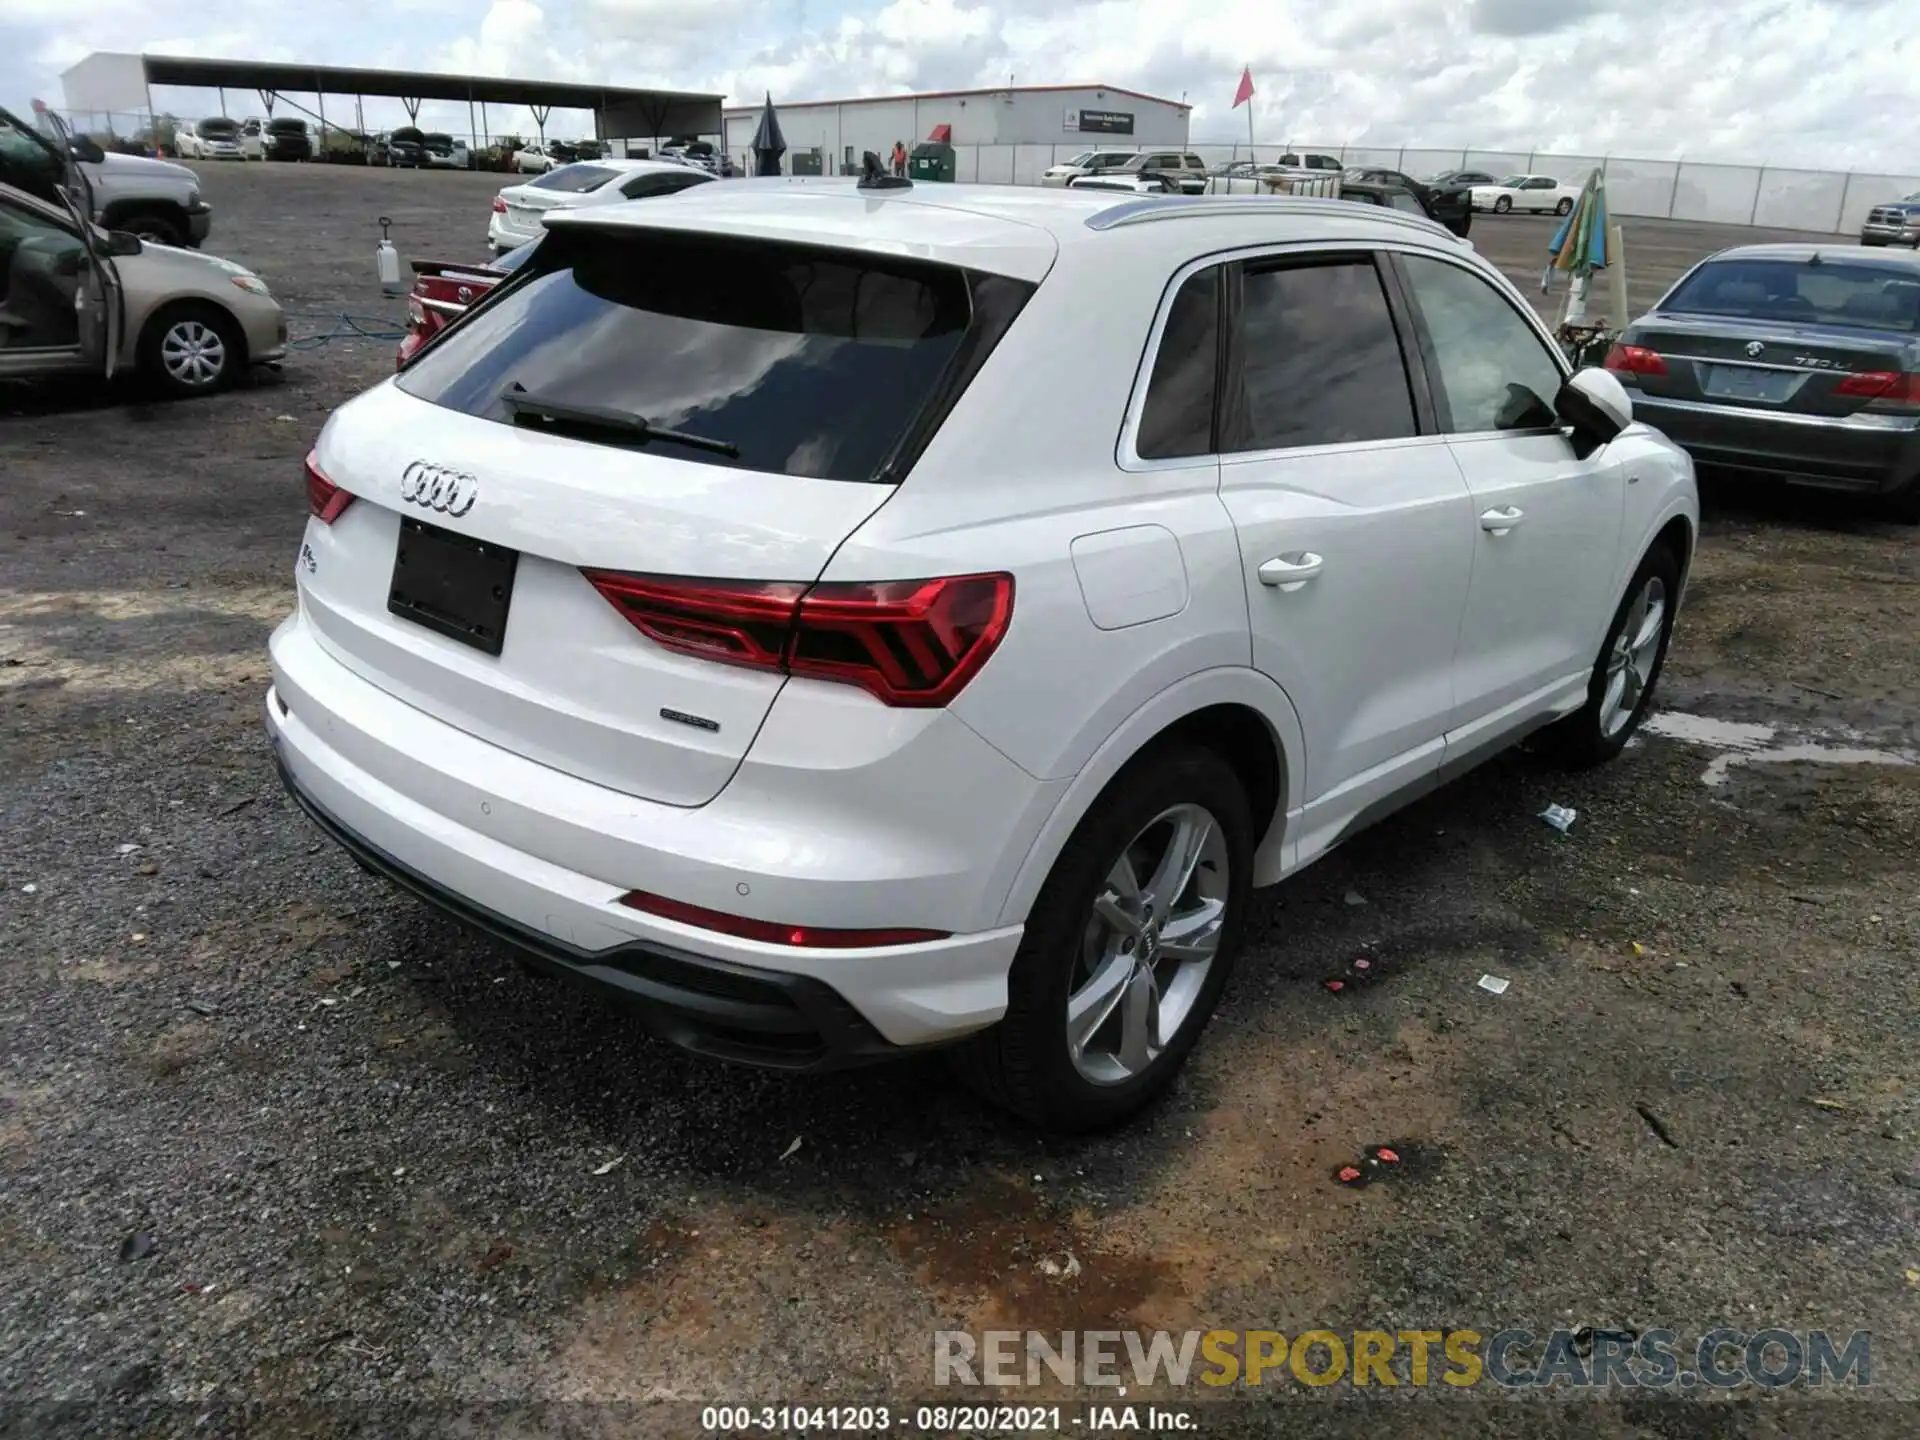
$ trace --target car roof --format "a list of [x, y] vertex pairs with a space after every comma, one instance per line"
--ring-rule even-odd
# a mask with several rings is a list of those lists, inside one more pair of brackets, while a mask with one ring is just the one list
[[1823, 261], [1842, 261], [1850, 265], [1866, 264], [1908, 275], [1920, 274], [1920, 253], [1862, 246], [1846, 241], [1830, 243], [1763, 243], [1729, 248], [1709, 256], [1708, 261], [1736, 259], [1760, 259], [1807, 263], [1817, 256]]
[[1121, 249], [1148, 230], [1165, 239], [1161, 221], [1190, 227], [1194, 252], [1277, 240], [1408, 238], [1459, 245], [1452, 235], [1429, 220], [1387, 208], [1313, 197], [1275, 196], [1140, 196], [1089, 187], [1039, 188], [954, 184], [862, 190], [853, 178], [773, 178], [720, 182], [683, 191], [670, 206], [641, 201], [561, 211], [547, 218], [548, 227], [631, 227], [790, 241], [952, 264], [1039, 282], [1065, 249]]

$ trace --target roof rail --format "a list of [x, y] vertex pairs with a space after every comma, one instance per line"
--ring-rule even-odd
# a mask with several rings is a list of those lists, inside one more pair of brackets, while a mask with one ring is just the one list
[[1372, 220], [1403, 225], [1408, 228], [1457, 239], [1452, 232], [1431, 219], [1386, 207], [1321, 197], [1281, 195], [1260, 196], [1146, 196], [1101, 210], [1084, 221], [1089, 230], [1103, 231], [1123, 226], [1195, 215], [1226, 215], [1325, 214], [1327, 206], [1337, 206], [1344, 212], [1357, 212]]

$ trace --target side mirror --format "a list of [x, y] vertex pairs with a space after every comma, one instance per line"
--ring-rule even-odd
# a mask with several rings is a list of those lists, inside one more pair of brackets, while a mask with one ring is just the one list
[[106, 254], [113, 257], [124, 257], [137, 255], [143, 252], [143, 243], [139, 237], [133, 233], [121, 231], [109, 231], [107, 237]]
[[74, 159], [82, 162], [98, 164], [105, 160], [105, 154], [100, 145], [89, 137], [83, 136], [73, 136], [69, 140], [70, 152]]
[[1633, 422], [1632, 401], [1624, 386], [1611, 372], [1599, 367], [1587, 367], [1578, 371], [1564, 382], [1555, 400], [1555, 410], [1560, 420], [1573, 428], [1577, 438], [1583, 439], [1594, 449], [1608, 444]]

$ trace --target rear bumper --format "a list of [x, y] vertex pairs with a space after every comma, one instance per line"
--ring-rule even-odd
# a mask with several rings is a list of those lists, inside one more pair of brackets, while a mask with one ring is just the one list
[[294, 776], [275, 746], [278, 770], [285, 789], [311, 820], [359, 862], [452, 918], [507, 945], [538, 968], [601, 988], [632, 1007], [652, 1034], [694, 1053], [783, 1071], [833, 1069], [899, 1055], [904, 1048], [889, 1043], [827, 985], [807, 977], [756, 970], [636, 940], [592, 952], [540, 932], [462, 896], [397, 858], [329, 813]]
[[[1052, 786], [1037, 786], [1027, 807], [1007, 802], [1004, 846], [982, 847], [977, 872], [938, 874], [940, 833], [917, 845], [898, 835], [881, 853], [841, 837], [836, 794], [808, 813], [744, 774], [705, 807], [660, 805], [593, 785], [485, 742], [383, 692], [332, 658], [296, 613], [275, 632], [270, 646], [274, 684], [265, 706], [268, 731], [289, 785], [333, 835], [370, 865], [554, 965], [661, 1011], [655, 1021], [664, 1037], [705, 1053], [803, 1068], [952, 1040], [993, 1023], [1006, 1009], [1006, 975], [1023, 931], [1017, 924], [914, 945], [828, 950], [768, 944], [668, 920], [620, 905], [619, 897], [635, 887], [716, 909], [799, 923], [878, 924], [872, 903], [878, 895], [900, 923], [940, 925], [938, 893], [978, 892], [995, 912], [1004, 899], [1000, 858], [1024, 855], [1053, 800]], [[710, 963], [726, 994], [812, 1016], [802, 1044], [789, 1014], [778, 1019], [776, 1049], [740, 1040], [737, 1014], [726, 1037], [693, 1033], [701, 1007], [656, 993], [673, 976]], [[832, 996], [872, 1034], [833, 1020]], [[951, 752], [933, 763], [955, 773], [969, 769]], [[877, 832], [887, 817], [868, 816], [859, 828]], [[955, 822], [929, 812], [928, 824], [950, 830]], [[983, 786], [976, 767], [958, 783]]]
[[511, 227], [505, 223], [504, 217], [497, 212], [492, 212], [488, 228], [488, 241], [496, 250], [505, 251], [529, 242], [538, 236]]
[[1892, 493], [1920, 476], [1920, 421], [1909, 417], [1865, 415], [1836, 418], [1794, 416], [1738, 406], [1666, 399], [1632, 392], [1635, 418], [1655, 426], [1692, 455], [1697, 464], [1742, 469], [1768, 474], [1797, 484], [1869, 494]]

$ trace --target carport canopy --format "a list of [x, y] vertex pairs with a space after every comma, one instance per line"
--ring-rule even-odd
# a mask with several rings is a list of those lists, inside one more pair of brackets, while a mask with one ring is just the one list
[[153, 55], [92, 54], [79, 62], [61, 76], [69, 107], [86, 110], [152, 110], [148, 92], [152, 86], [255, 90], [265, 97], [288, 93], [399, 98], [413, 116], [423, 100], [526, 106], [542, 121], [550, 109], [593, 111], [600, 139], [722, 135], [722, 95], [452, 74]]

